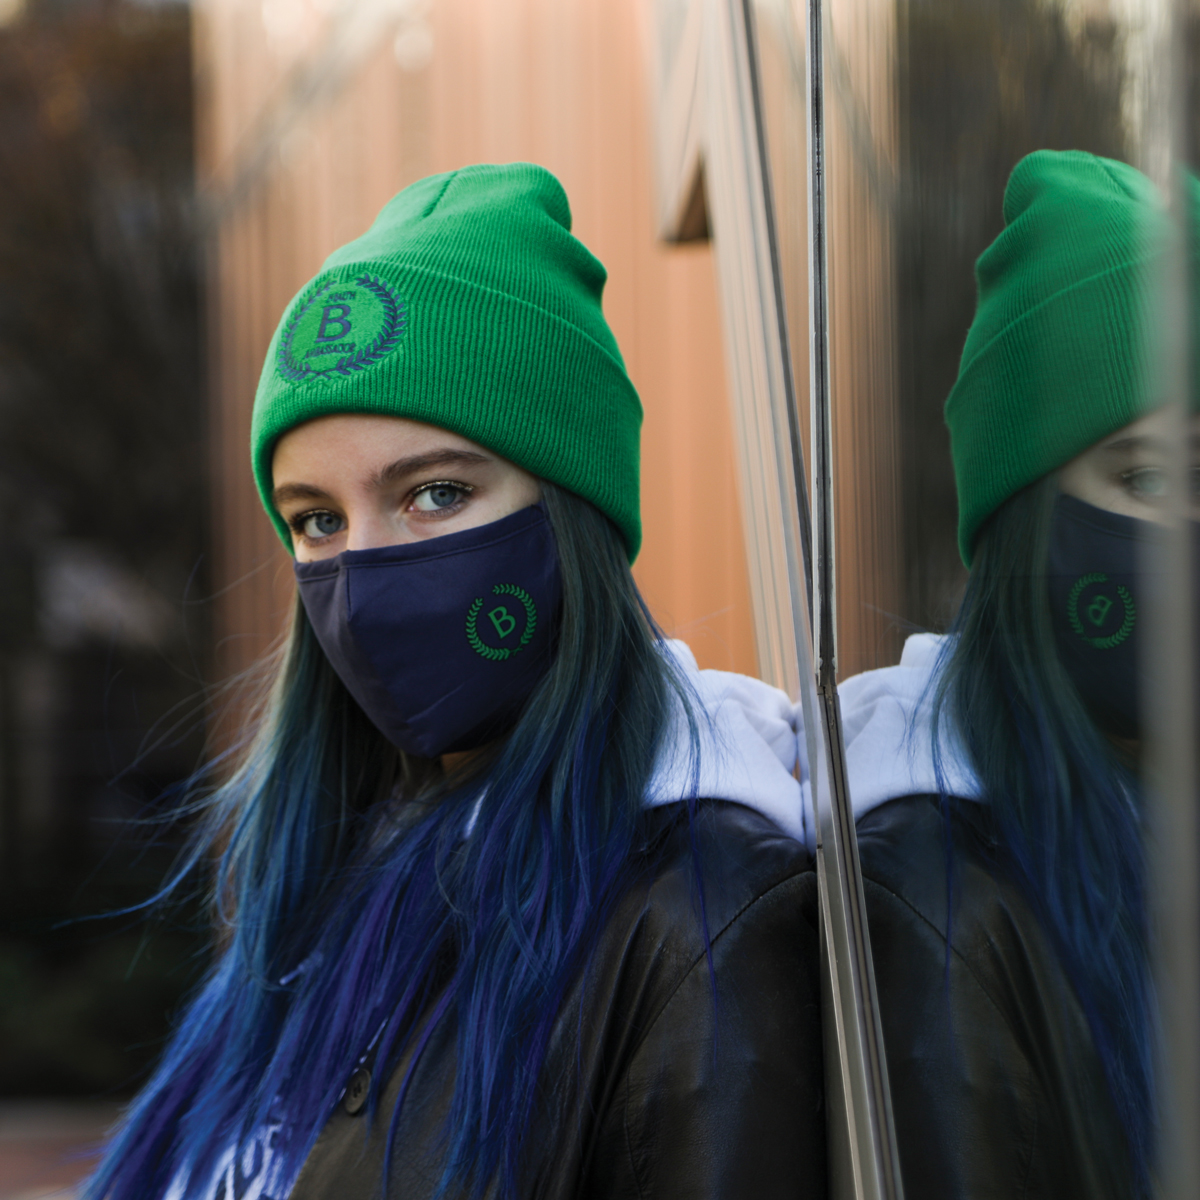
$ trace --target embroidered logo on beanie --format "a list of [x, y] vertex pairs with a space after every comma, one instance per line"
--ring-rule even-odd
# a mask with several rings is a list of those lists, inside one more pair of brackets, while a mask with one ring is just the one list
[[297, 301], [280, 337], [277, 352], [277, 372], [293, 384], [315, 379], [328, 380], [370, 367], [395, 351], [404, 335], [407, 317], [405, 305], [395, 290], [382, 279], [367, 272], [319, 278]]

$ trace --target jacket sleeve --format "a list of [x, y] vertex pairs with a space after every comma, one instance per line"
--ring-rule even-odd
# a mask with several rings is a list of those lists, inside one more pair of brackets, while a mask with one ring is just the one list
[[748, 905], [712, 942], [712, 972], [703, 958], [690, 969], [653, 1020], [613, 1092], [585, 1178], [583, 1195], [591, 1200], [686, 1198], [690, 1200], [778, 1200], [826, 1196], [819, 970], [815, 875], [809, 871], [782, 881]]

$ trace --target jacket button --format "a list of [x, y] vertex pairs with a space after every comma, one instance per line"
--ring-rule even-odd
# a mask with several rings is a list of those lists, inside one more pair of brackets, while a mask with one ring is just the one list
[[350, 1115], [357, 1115], [366, 1105], [371, 1082], [371, 1073], [365, 1068], [360, 1068], [351, 1076], [345, 1091], [343, 1103], [344, 1110]]

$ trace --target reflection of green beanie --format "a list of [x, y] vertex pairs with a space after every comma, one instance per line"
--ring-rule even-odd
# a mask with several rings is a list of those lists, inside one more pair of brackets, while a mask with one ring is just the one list
[[391, 199], [366, 234], [335, 252], [286, 310], [271, 344], [255, 398], [251, 436], [254, 473], [264, 505], [289, 548], [288, 530], [270, 502], [272, 453], [280, 435], [309, 419], [337, 413], [369, 413], [413, 418], [458, 433], [588, 500], [613, 520], [624, 536], [631, 561], [640, 546], [639, 483], [640, 404], [600, 306], [606, 270], [570, 232], [571, 216], [563, 188], [548, 171], [529, 164], [475, 166], [418, 181]]
[[1150, 319], [1150, 268], [1164, 247], [1166, 224], [1163, 206], [1150, 179], [1128, 165], [1076, 151], [1038, 151], [1019, 161], [1011, 176], [1004, 197], [1005, 230], [977, 261], [978, 308], [964, 347], [958, 378], [946, 404], [959, 499], [959, 548], [969, 566], [975, 537], [984, 521], [1009, 497], [1155, 406], [1146, 343], [1159, 324]]

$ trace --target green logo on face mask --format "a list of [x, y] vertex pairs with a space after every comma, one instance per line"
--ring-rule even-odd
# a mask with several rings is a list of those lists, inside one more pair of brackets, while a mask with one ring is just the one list
[[[507, 646], [490, 646], [483, 641], [478, 631], [478, 619], [485, 602], [481, 596], [471, 603], [466, 622], [466, 635], [469, 643], [476, 653], [491, 661], [504, 661], [523, 649], [533, 637], [537, 622], [537, 614], [534, 601], [524, 589], [512, 584], [499, 584], [492, 588], [493, 595], [512, 595], [523, 606], [525, 617], [525, 627], [518, 640]], [[505, 605], [497, 605], [485, 614], [488, 618], [499, 641], [503, 642], [514, 636], [518, 622]]]
[[[1131, 595], [1125, 587], [1113, 584], [1104, 573], [1092, 573], [1077, 579], [1069, 594], [1067, 609], [1068, 620], [1075, 633], [1096, 649], [1104, 650], [1116, 647], [1128, 638], [1136, 623], [1136, 609]], [[1099, 631], [1104, 627], [1116, 603], [1113, 593], [1122, 605], [1122, 619], [1119, 628], [1107, 635], [1100, 635]], [[1103, 590], [1096, 591], [1084, 606], [1082, 618], [1080, 612], [1080, 601], [1086, 591], [1103, 586]], [[1089, 627], [1085, 627], [1083, 617], [1086, 617]]]

